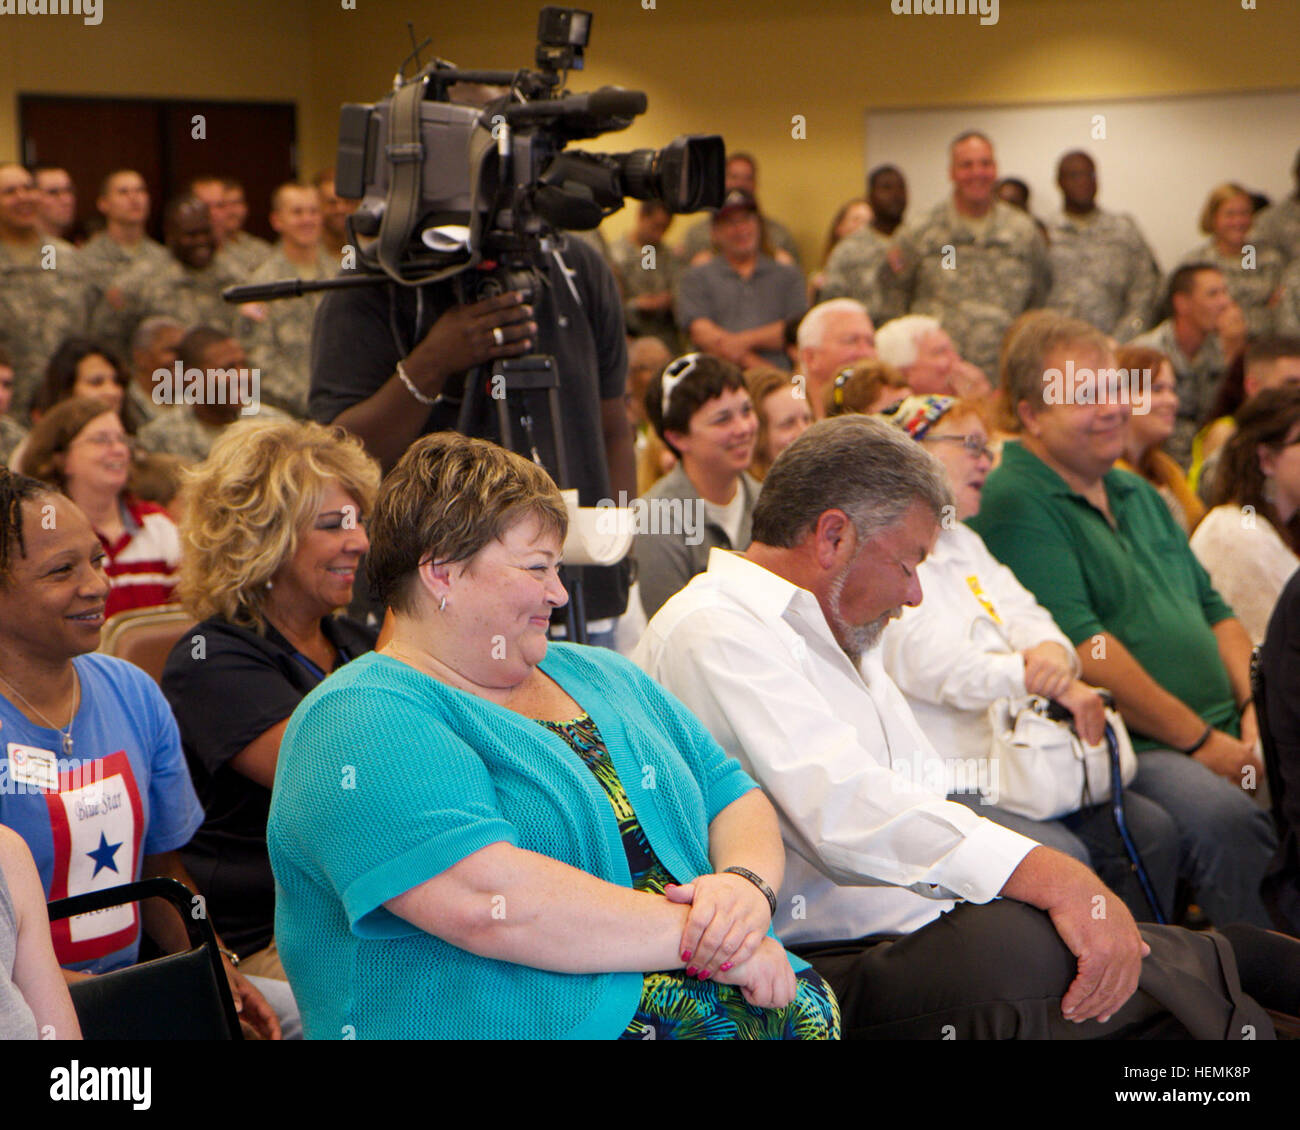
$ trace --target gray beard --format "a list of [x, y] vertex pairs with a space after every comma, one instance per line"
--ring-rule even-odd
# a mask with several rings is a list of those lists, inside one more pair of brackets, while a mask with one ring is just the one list
[[829, 595], [832, 629], [842, 649], [855, 666], [860, 662], [863, 654], [876, 646], [891, 618], [891, 613], [887, 613], [864, 625], [851, 625], [846, 622], [840, 611], [842, 593], [848, 571], [847, 567], [831, 584]]

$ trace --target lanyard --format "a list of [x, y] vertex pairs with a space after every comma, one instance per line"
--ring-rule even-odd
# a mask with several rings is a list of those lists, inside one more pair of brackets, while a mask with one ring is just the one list
[[[318, 683], [326, 678], [326, 673], [313, 661], [299, 651], [295, 651], [292, 656], [317, 679]], [[351, 658], [346, 649], [339, 647], [337, 651], [342, 664], [349, 662]]]

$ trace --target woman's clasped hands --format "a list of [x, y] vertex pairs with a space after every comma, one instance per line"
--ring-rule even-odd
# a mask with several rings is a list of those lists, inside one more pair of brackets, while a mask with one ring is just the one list
[[681, 941], [681, 954], [688, 975], [739, 987], [749, 1004], [765, 1008], [784, 1008], [793, 1000], [796, 990], [795, 977], [784, 948], [767, 934], [772, 918], [767, 898], [754, 884], [737, 874], [702, 874], [686, 885], [667, 885], [664, 896], [671, 902], [691, 906]]

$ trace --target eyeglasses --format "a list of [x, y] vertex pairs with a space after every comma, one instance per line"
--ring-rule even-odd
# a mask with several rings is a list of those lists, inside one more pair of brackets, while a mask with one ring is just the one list
[[126, 432], [109, 434], [102, 433], [78, 438], [72, 443], [83, 442], [102, 448], [109, 448], [119, 445], [124, 446], [133, 452], [136, 448], [136, 440]]
[[662, 389], [661, 410], [664, 417], [668, 415], [673, 391], [694, 369], [703, 355], [695, 351], [678, 358], [672, 362], [665, 368], [662, 380]]
[[996, 457], [984, 438], [976, 434], [969, 434], [964, 436], [944, 435], [938, 436], [932, 435], [926, 436], [926, 440], [957, 442], [962, 444], [966, 451], [977, 458], [982, 456], [992, 461]]

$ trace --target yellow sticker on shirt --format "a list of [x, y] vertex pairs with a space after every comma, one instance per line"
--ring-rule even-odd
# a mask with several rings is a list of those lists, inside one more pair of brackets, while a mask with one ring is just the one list
[[975, 598], [993, 620], [999, 626], [1002, 622], [992, 602], [983, 591], [978, 576], [973, 574], [966, 577], [966, 582]]

